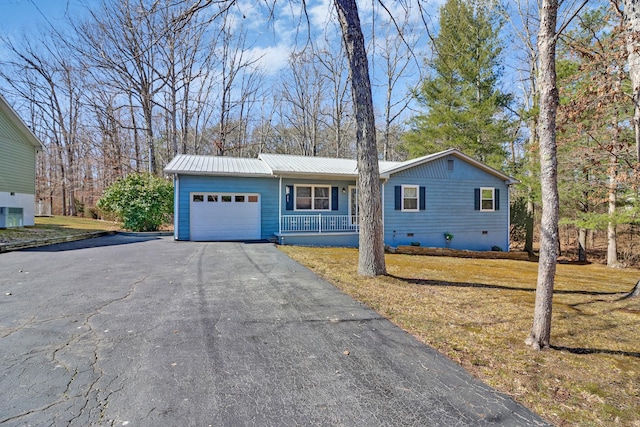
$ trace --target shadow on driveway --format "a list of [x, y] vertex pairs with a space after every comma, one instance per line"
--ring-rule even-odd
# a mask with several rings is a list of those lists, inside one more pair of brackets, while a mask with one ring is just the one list
[[21, 252], [57, 252], [78, 250], [82, 249], [104, 247], [131, 244], [158, 240], [162, 237], [156, 233], [149, 235], [130, 233], [118, 233], [112, 236], [98, 237], [75, 241], [55, 244], [19, 250]]

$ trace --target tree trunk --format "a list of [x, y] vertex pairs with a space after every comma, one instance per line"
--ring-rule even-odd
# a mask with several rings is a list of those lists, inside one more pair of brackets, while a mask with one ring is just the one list
[[532, 190], [529, 186], [527, 194], [527, 206], [525, 224], [525, 245], [524, 250], [531, 255], [533, 255], [533, 248], [534, 226], [534, 216], [535, 218], [534, 204]]
[[638, 0], [623, 0], [624, 8], [623, 14], [627, 33], [626, 38], [629, 72], [633, 90], [634, 112], [633, 120], [635, 133], [636, 153], [638, 161], [640, 161], [640, 8], [638, 4]]
[[608, 208], [609, 220], [607, 228], [607, 266], [610, 267], [616, 268], [620, 266], [617, 253], [617, 229], [616, 222], [614, 218], [616, 212], [617, 194], [617, 180], [618, 160], [616, 154], [612, 153], [610, 156], [609, 171], [608, 198]]
[[540, 27], [538, 37], [539, 67], [539, 86], [540, 104], [538, 133], [540, 145], [542, 211], [540, 235], [540, 253], [533, 324], [532, 329], [525, 343], [537, 350], [548, 347], [550, 343], [553, 288], [557, 262], [559, 202], [557, 183], [557, 166], [555, 126], [558, 101], [558, 93], [556, 85], [555, 55], [556, 45], [556, 25], [558, 6], [558, 0], [543, 0], [540, 16]]
[[357, 153], [359, 210], [360, 218], [359, 255], [358, 273], [367, 276], [374, 276], [386, 274], [384, 250], [382, 213], [379, 172], [377, 149], [376, 143], [374, 113], [368, 63], [363, 36], [357, 9], [356, 0], [334, 0], [347, 54], [352, 85], [352, 94], [356, 119], [356, 135]]
[[587, 229], [583, 228], [579, 228], [578, 237], [578, 261], [581, 262], [587, 262], [586, 246], [587, 234]]
[[[533, 197], [533, 190], [530, 184], [527, 188], [527, 205], [525, 229], [525, 251], [531, 255], [533, 254], [534, 227], [535, 207]], [[529, 143], [529, 153], [527, 156], [529, 167], [529, 173], [533, 176], [533, 171], [536, 165], [531, 151], [533, 151], [537, 141], [537, 130], [538, 120], [533, 116], [529, 122], [530, 130]], [[531, 88], [532, 93], [536, 93], [535, 80], [532, 79]], [[532, 74], [538, 68], [532, 66]], [[534, 94], [534, 108], [536, 103], [536, 97]]]

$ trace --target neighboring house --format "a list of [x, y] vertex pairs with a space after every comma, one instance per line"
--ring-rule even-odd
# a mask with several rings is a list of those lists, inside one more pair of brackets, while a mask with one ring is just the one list
[[34, 225], [35, 217], [36, 159], [36, 153], [44, 148], [39, 140], [0, 94], [0, 228], [15, 227]]
[[[357, 167], [356, 160], [269, 154], [262, 154], [256, 159], [178, 155], [165, 167], [165, 172], [175, 175], [175, 239], [197, 241], [275, 239], [282, 244], [337, 246], [358, 246]], [[380, 171], [385, 244], [392, 246], [416, 244], [423, 246], [473, 250], [509, 249], [509, 189], [514, 179], [456, 150], [452, 149], [404, 162], [379, 162]], [[447, 241], [445, 234], [454, 237]]]

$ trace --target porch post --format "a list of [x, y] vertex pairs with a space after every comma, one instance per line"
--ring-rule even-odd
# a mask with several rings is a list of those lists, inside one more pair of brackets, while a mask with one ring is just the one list
[[279, 200], [278, 207], [278, 233], [280, 236], [281, 232], [282, 224], [281, 225], [282, 217], [282, 176], [280, 176], [279, 179], [279, 197], [278, 202]]
[[179, 239], [179, 218], [180, 196], [180, 186], [179, 177], [177, 173], [174, 176], [174, 241]]
[[381, 186], [381, 196], [382, 216], [382, 226], [383, 238], [383, 242], [384, 244], [385, 228], [385, 181], [380, 180], [382, 181]]
[[511, 210], [510, 203], [510, 191], [511, 185], [507, 183], [507, 221], [506, 242], [505, 249], [508, 253], [510, 250], [510, 233], [511, 223], [510, 214]]

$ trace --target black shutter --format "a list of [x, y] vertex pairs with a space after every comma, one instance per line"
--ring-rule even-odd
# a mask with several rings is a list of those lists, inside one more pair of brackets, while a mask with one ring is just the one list
[[338, 200], [339, 188], [337, 187], [332, 187], [332, 196], [331, 209], [332, 211], [336, 211], [339, 210], [338, 205]]
[[494, 201], [495, 205], [494, 209], [497, 210], [501, 209], [500, 208], [500, 199], [499, 195], [500, 195], [499, 189], [496, 188], [494, 191], [494, 196], [495, 200]]
[[294, 208], [294, 186], [286, 186], [285, 197], [286, 206], [286, 210], [293, 210]]
[[480, 188], [475, 188], [474, 191], [475, 196], [474, 203], [475, 201], [474, 208], [476, 210], [480, 210]]
[[401, 186], [395, 186], [395, 210], [401, 210], [402, 208], [402, 195]]
[[424, 186], [420, 186], [419, 189], [419, 210], [425, 210], [426, 208], [426, 189]]

